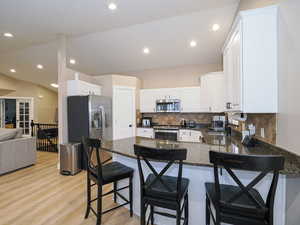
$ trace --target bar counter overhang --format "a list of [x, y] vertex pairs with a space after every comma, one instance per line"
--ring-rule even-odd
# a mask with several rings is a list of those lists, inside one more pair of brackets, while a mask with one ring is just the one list
[[[189, 194], [190, 213], [189, 218], [189, 225], [205, 225], [205, 193], [204, 182], [214, 182], [214, 178], [212, 165], [209, 161], [209, 151], [227, 152], [231, 153], [251, 155], [283, 155], [285, 158], [285, 168], [280, 173], [274, 208], [274, 225], [292, 225], [299, 224], [300, 219], [300, 215], [298, 211], [300, 207], [300, 157], [289, 152], [277, 148], [273, 148], [266, 145], [257, 145], [254, 147], [248, 148], [242, 145], [240, 141], [232, 137], [226, 137], [225, 145], [215, 140], [219, 137], [210, 136], [210, 139], [206, 139], [206, 143], [188, 143], [168, 141], [138, 137], [129, 138], [111, 141], [102, 141], [102, 150], [113, 153], [113, 161], [118, 161], [130, 167], [135, 169], [133, 182], [134, 204], [134, 213], [140, 216], [140, 185], [136, 157], [134, 153], [134, 144], [151, 147], [168, 149], [187, 148], [187, 159], [184, 163], [183, 172], [183, 176], [190, 179]], [[240, 177], [244, 184], [248, 184], [257, 173], [246, 171], [235, 171], [238, 177]], [[260, 182], [256, 187], [265, 197], [271, 181], [272, 177], [270, 173], [263, 182]], [[220, 183], [236, 185], [224, 169], [219, 171], [222, 173]], [[173, 220], [156, 215], [155, 220], [157, 224], [169, 225], [174, 224]], [[158, 172], [163, 168], [164, 163], [158, 161], [153, 163]], [[176, 176], [177, 168], [174, 166], [168, 170], [168, 175]], [[127, 182], [120, 182], [119, 187], [125, 186]], [[146, 170], [146, 177], [151, 172]], [[121, 198], [118, 203], [122, 203]], [[126, 192], [122, 193], [126, 196]]]

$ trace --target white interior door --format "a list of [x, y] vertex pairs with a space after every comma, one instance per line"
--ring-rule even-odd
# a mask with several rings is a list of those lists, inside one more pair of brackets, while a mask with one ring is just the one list
[[114, 140], [119, 139], [133, 137], [135, 136], [136, 126], [135, 95], [135, 88], [129, 87], [123, 87], [115, 86], [113, 90], [113, 135], [114, 133], [113, 138]]
[[0, 99], [0, 128], [4, 128], [5, 126], [5, 103], [4, 99]]
[[31, 128], [30, 124], [33, 117], [33, 106], [32, 99], [17, 99], [16, 102], [16, 124], [17, 128], [19, 128], [23, 129], [23, 135], [27, 135], [30, 136], [31, 134]]

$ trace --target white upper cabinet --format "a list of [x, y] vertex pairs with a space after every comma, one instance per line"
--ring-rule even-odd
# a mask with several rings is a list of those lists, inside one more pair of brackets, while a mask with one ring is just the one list
[[200, 99], [200, 87], [188, 87], [186, 88], [179, 88], [180, 97], [181, 103], [181, 112], [184, 112], [188, 113], [193, 112], [201, 112]]
[[156, 112], [156, 100], [163, 99], [179, 99], [181, 102], [181, 108], [180, 112], [201, 112], [200, 101], [200, 87], [187, 87], [183, 88], [172, 88], [150, 89], [142, 89], [140, 92], [140, 109], [142, 113], [150, 112]]
[[140, 91], [140, 111], [143, 113], [147, 112], [149, 113], [156, 112], [156, 101], [159, 97], [160, 94], [159, 89], [143, 89], [141, 90]]
[[277, 47], [278, 41], [277, 6], [272, 6], [268, 7], [240, 12], [226, 41], [223, 51], [223, 57], [224, 71], [226, 79], [226, 105], [227, 111], [239, 111], [247, 113], [276, 113], [278, 110], [278, 93], [277, 62], [278, 52]]
[[68, 80], [67, 83], [67, 94], [68, 96], [72, 96], [83, 95], [81, 96], [90, 95], [101, 95], [101, 86], [90, 83], [84, 81], [78, 80]]
[[215, 73], [211, 73], [204, 75], [201, 76], [200, 98], [201, 113], [202, 112], [210, 112], [214, 113], [223, 112], [225, 111], [225, 76], [223, 72], [213, 72]]

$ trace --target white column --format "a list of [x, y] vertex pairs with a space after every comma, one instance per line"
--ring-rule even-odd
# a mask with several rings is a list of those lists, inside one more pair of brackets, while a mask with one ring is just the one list
[[58, 93], [58, 112], [59, 140], [59, 144], [65, 143], [68, 142], [67, 117], [67, 102], [66, 83], [67, 79], [66, 60], [66, 38], [63, 34], [58, 36], [57, 47], [58, 73], [58, 86], [59, 84]]

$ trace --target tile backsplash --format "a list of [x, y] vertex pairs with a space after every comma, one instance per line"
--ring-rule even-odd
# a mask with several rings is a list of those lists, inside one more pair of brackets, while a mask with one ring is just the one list
[[[234, 128], [241, 133], [243, 124], [247, 127], [249, 124], [253, 124], [256, 128], [256, 132], [255, 137], [265, 142], [272, 144], [276, 144], [276, 114], [247, 114], [247, 121], [238, 123], [240, 125]], [[181, 120], [182, 119], [189, 120], [193, 120], [197, 123], [211, 123], [212, 117], [216, 115], [223, 115], [225, 114], [203, 113], [141, 113], [138, 109], [137, 114], [137, 124], [141, 124], [141, 119], [144, 115], [144, 117], [152, 117], [152, 122], [162, 125], [179, 125]], [[264, 128], [264, 137], [261, 136], [261, 128]]]
[[142, 114], [138, 112], [137, 115], [137, 122], [139, 125], [141, 117], [152, 117], [152, 122], [155, 123], [162, 125], [179, 125], [181, 120], [184, 119], [188, 121], [191, 120], [195, 121], [197, 123], [211, 123], [212, 117], [216, 115], [222, 115], [224, 114], [204, 113], [144, 113]]
[[[253, 113], [255, 114], [247, 114], [247, 120], [244, 122], [239, 122], [239, 125], [234, 129], [240, 132], [242, 131], [243, 124], [247, 128], [249, 124], [253, 124], [256, 128], [256, 132], [255, 136], [256, 138], [268, 143], [272, 144], [276, 144], [276, 114], [267, 114], [269, 113], [263, 114], [257, 114]], [[262, 137], [261, 131], [262, 127], [264, 130], [264, 137]]]

